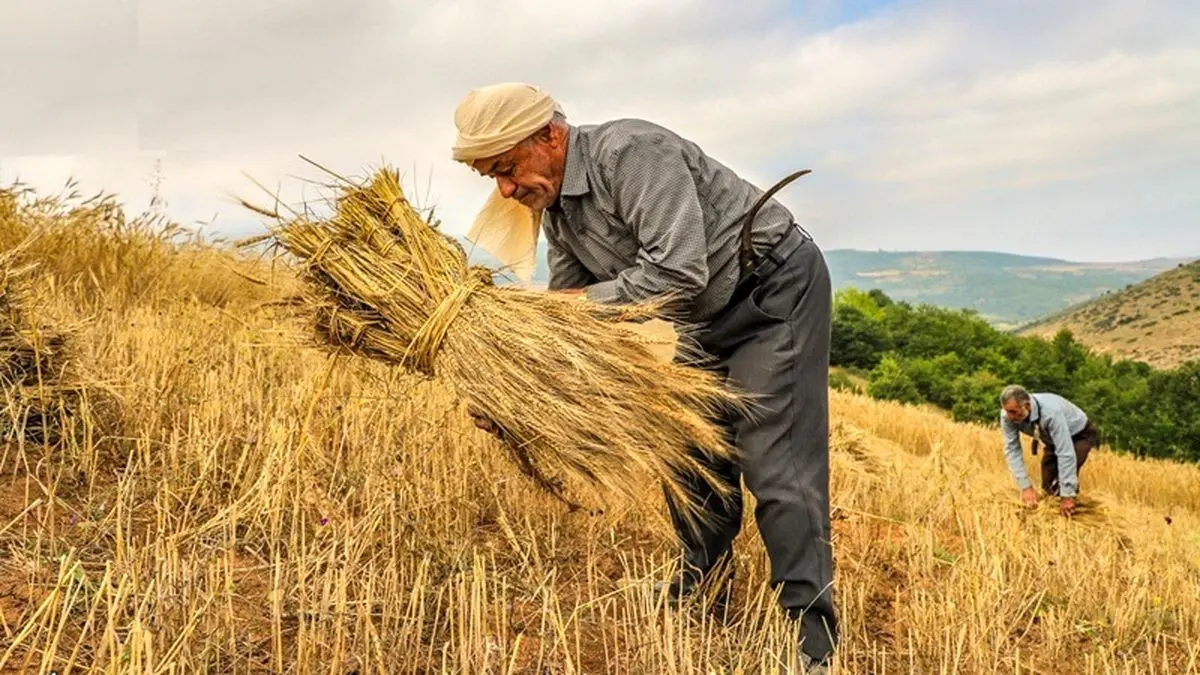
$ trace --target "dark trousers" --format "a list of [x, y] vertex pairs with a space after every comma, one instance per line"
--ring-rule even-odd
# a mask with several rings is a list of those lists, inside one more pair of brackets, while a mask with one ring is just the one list
[[[1045, 493], [1057, 496], [1059, 492], [1059, 471], [1055, 449], [1048, 439], [1043, 439], [1045, 450], [1041, 463], [1041, 469], [1042, 487]], [[1100, 438], [1098, 429], [1090, 419], [1083, 430], [1072, 437], [1077, 460], [1076, 471], [1080, 472], [1092, 449], [1100, 445]]]
[[730, 420], [727, 427], [739, 452], [739, 464], [712, 467], [738, 492], [731, 505], [723, 502], [701, 481], [691, 477], [691, 488], [712, 505], [711, 523], [693, 535], [668, 499], [687, 565], [702, 575], [727, 558], [742, 521], [741, 478], [756, 500], [755, 518], [771, 564], [771, 583], [780, 590], [780, 603], [792, 618], [800, 617], [804, 653], [818, 660], [830, 655], [837, 641], [837, 624], [833, 599], [833, 561], [830, 530], [828, 370], [829, 366], [832, 294], [828, 268], [816, 243], [807, 240], [745, 299], [733, 303], [696, 336], [701, 347], [716, 360], [714, 365], [735, 387], [756, 397], [754, 414]]

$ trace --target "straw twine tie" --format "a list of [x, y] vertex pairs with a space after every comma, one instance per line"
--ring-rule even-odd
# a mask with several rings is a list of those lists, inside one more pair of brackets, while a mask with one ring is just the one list
[[485, 270], [473, 269], [465, 283], [456, 286], [433, 310], [414, 336], [405, 353], [405, 360], [410, 359], [416, 369], [429, 376], [434, 376], [433, 365], [450, 328], [473, 293], [483, 287], [493, 285], [490, 274]]

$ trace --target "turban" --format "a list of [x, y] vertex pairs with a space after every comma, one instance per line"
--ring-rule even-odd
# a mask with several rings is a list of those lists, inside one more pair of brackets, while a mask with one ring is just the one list
[[554, 99], [533, 85], [514, 83], [504, 83], [472, 90], [456, 108], [454, 120], [459, 133], [451, 153], [454, 160], [469, 163], [478, 159], [496, 156], [509, 150], [547, 124], [555, 112], [562, 112]]
[[[479, 159], [493, 157], [508, 151], [546, 125], [561, 108], [555, 100], [533, 85], [517, 83], [504, 83], [472, 90], [457, 107], [454, 118], [458, 133], [452, 152], [453, 160], [469, 164]], [[536, 261], [536, 248], [541, 216], [514, 199], [505, 198], [495, 187], [469, 229], [467, 240], [490, 253], [528, 285], [531, 281]], [[624, 322], [620, 324], [632, 333], [661, 361], [670, 362], [675, 355], [677, 334], [669, 322], [654, 320], [644, 323]]]
[[[452, 159], [465, 163], [498, 155], [508, 151], [546, 125], [561, 108], [554, 99], [533, 85], [518, 83], [503, 83], [472, 90], [456, 108], [454, 119], [459, 134], [452, 149]], [[518, 201], [506, 198], [495, 188], [476, 217], [467, 235], [467, 240], [489, 252], [527, 284], [531, 281], [536, 261], [536, 250], [541, 214], [533, 212]]]

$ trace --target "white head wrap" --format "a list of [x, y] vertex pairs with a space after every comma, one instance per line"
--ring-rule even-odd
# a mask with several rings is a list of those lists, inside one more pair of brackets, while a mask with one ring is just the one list
[[493, 157], [509, 150], [547, 124], [555, 112], [561, 112], [561, 108], [553, 98], [533, 85], [518, 83], [503, 83], [472, 90], [457, 107], [454, 118], [458, 134], [451, 156], [457, 161], [469, 163], [482, 158]]
[[[454, 160], [469, 164], [479, 159], [493, 157], [508, 151], [546, 125], [561, 108], [555, 100], [535, 86], [521, 83], [503, 83], [472, 90], [456, 108], [454, 119], [458, 134], [451, 153]], [[516, 200], [505, 198], [496, 187], [492, 192], [471, 226], [467, 239], [493, 255], [527, 285], [531, 280], [536, 261], [536, 249], [541, 213], [535, 213]], [[644, 323], [622, 322], [622, 326], [635, 333], [657, 358], [665, 362], [672, 361], [676, 347], [676, 334], [671, 323], [658, 320]]]
[[[550, 122], [555, 112], [562, 112], [555, 100], [535, 86], [521, 83], [503, 83], [472, 90], [457, 107], [454, 118], [458, 133], [452, 152], [453, 159], [468, 164], [476, 160], [495, 156], [508, 151]], [[471, 227], [467, 239], [492, 254], [526, 284], [530, 283], [536, 265], [536, 250], [541, 214], [535, 213], [516, 200], [505, 198], [496, 187], [489, 196]]]

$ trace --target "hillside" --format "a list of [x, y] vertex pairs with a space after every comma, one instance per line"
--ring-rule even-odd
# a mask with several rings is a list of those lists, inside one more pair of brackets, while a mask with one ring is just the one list
[[1156, 259], [1115, 263], [1084, 263], [991, 252], [952, 251], [946, 252], [879, 252], [832, 250], [827, 253], [835, 287], [879, 288], [895, 300], [929, 304], [958, 309], [973, 309], [999, 328], [1012, 327], [1077, 303], [1140, 281], [1177, 265], [1181, 261], [1170, 259]]
[[[1116, 263], [1086, 263], [992, 252], [953, 251], [945, 252], [899, 252], [836, 249], [825, 251], [835, 288], [880, 289], [895, 300], [930, 304], [957, 309], [974, 309], [999, 328], [1011, 328], [1138, 282], [1175, 267], [1184, 260], [1164, 258]], [[543, 241], [533, 282], [542, 286], [549, 281]], [[483, 264], [496, 264], [483, 250], [472, 250], [472, 258]]]
[[1128, 288], [1056, 314], [1022, 328], [1020, 334], [1049, 337], [1063, 328], [1069, 329], [1079, 341], [1098, 351], [1145, 362], [1156, 367], [1167, 368], [1187, 360], [1200, 358], [1200, 260], [1175, 268]]
[[[24, 293], [0, 294], [26, 311], [5, 313], [7, 335], [46, 347], [45, 335], [62, 334], [51, 346], [70, 368], [46, 370], [45, 381], [8, 389], [34, 401], [73, 404], [41, 408], [55, 435], [33, 435], [10, 395], [0, 456], [0, 672], [645, 673], [771, 672], [790, 660], [788, 630], [769, 596], [767, 559], [756, 531], [751, 498], [736, 546], [733, 614], [717, 622], [697, 608], [672, 611], [649, 589], [676, 564], [663, 513], [620, 503], [571, 512], [530, 484], [492, 439], [472, 426], [449, 390], [360, 358], [332, 358], [308, 344], [308, 324], [281, 301], [295, 291], [291, 270], [208, 247], [178, 246], [154, 235], [154, 223], [131, 224], [105, 204], [23, 206], [0, 192], [0, 251], [11, 251], [38, 224], [44, 233], [5, 261], [4, 273], [34, 275]], [[942, 414], [832, 392], [832, 490], [837, 589], [843, 633], [836, 673], [1200, 673], [1200, 497], [1200, 467], [1094, 452], [1085, 469], [1080, 516], [1065, 521], [1049, 501], [1030, 511], [1019, 507], [994, 428], [952, 423]], [[658, 503], [660, 487], [646, 482], [647, 503]]]

